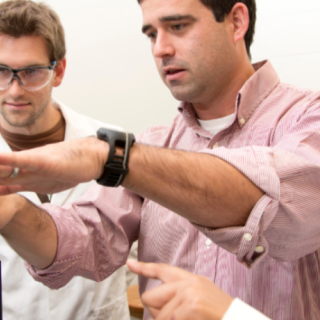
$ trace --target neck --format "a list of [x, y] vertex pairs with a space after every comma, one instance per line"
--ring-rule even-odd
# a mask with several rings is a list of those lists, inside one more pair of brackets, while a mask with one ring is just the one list
[[199, 119], [204, 120], [211, 120], [221, 118], [233, 114], [235, 111], [235, 106], [237, 97], [240, 90], [243, 86], [248, 80], [255, 72], [253, 67], [250, 62], [235, 70], [230, 77], [226, 77], [224, 83], [220, 83], [219, 87], [214, 93], [214, 99], [212, 96], [208, 95], [207, 99], [205, 99], [199, 103], [193, 103], [193, 106], [197, 115]]

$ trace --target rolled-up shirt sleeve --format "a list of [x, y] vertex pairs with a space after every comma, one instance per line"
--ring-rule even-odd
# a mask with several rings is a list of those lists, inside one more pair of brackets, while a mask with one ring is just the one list
[[42, 270], [37, 269], [27, 263], [27, 269], [34, 278], [51, 288], [57, 289], [65, 285], [75, 276], [82, 276], [97, 281], [101, 281], [110, 275], [126, 262], [132, 243], [138, 238], [142, 198], [122, 188], [113, 189], [95, 185], [86, 194], [71, 205], [60, 207], [49, 204], [42, 205], [42, 208], [50, 214], [56, 225], [58, 233], [58, 250], [54, 263], [46, 269]]
[[230, 149], [222, 147], [213, 150], [207, 149], [202, 151], [224, 160], [236, 168], [262, 190], [265, 194], [256, 204], [249, 216], [245, 226], [221, 229], [217, 230], [196, 226], [218, 245], [237, 256], [240, 262], [246, 264], [249, 268], [254, 266], [267, 256], [278, 261], [293, 261], [317, 250], [320, 245], [320, 159], [319, 105], [311, 107], [306, 114], [294, 123], [280, 133], [275, 130], [271, 146], [250, 146], [234, 149]]

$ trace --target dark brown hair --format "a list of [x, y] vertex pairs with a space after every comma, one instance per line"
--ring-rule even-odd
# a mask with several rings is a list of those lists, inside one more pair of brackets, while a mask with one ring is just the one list
[[48, 50], [50, 61], [57, 61], [62, 59], [66, 56], [65, 34], [58, 15], [50, 8], [46, 5], [42, 3], [37, 3], [27, 0], [11, 0], [0, 3], [0, 34], [5, 34], [17, 38], [24, 36], [29, 36], [33, 35], [41, 37], [45, 40]]
[[[250, 22], [249, 21], [249, 26], [247, 32], [245, 36], [245, 42], [248, 55], [251, 57], [250, 48], [253, 42], [254, 35], [255, 31], [256, 15], [256, 4], [255, 0], [199, 0], [207, 7], [211, 9], [217, 22], [223, 22], [225, 18], [231, 11], [235, 4], [239, 2], [245, 4], [248, 9]], [[140, 5], [143, 0], [138, 0], [138, 2]]]

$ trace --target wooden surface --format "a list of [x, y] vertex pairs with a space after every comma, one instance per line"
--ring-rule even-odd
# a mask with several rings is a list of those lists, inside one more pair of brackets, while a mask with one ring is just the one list
[[139, 319], [143, 319], [143, 309], [144, 311], [143, 305], [140, 298], [139, 292], [138, 285], [132, 285], [134, 286], [130, 286], [127, 291], [127, 296], [130, 314], [131, 316]]

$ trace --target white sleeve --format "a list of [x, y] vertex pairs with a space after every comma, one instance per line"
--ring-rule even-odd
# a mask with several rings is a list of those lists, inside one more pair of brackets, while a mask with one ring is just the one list
[[237, 298], [235, 299], [234, 299], [224, 316], [221, 320], [244, 320], [242, 319], [251, 320], [269, 320], [271, 319], [267, 317], [258, 311]]

